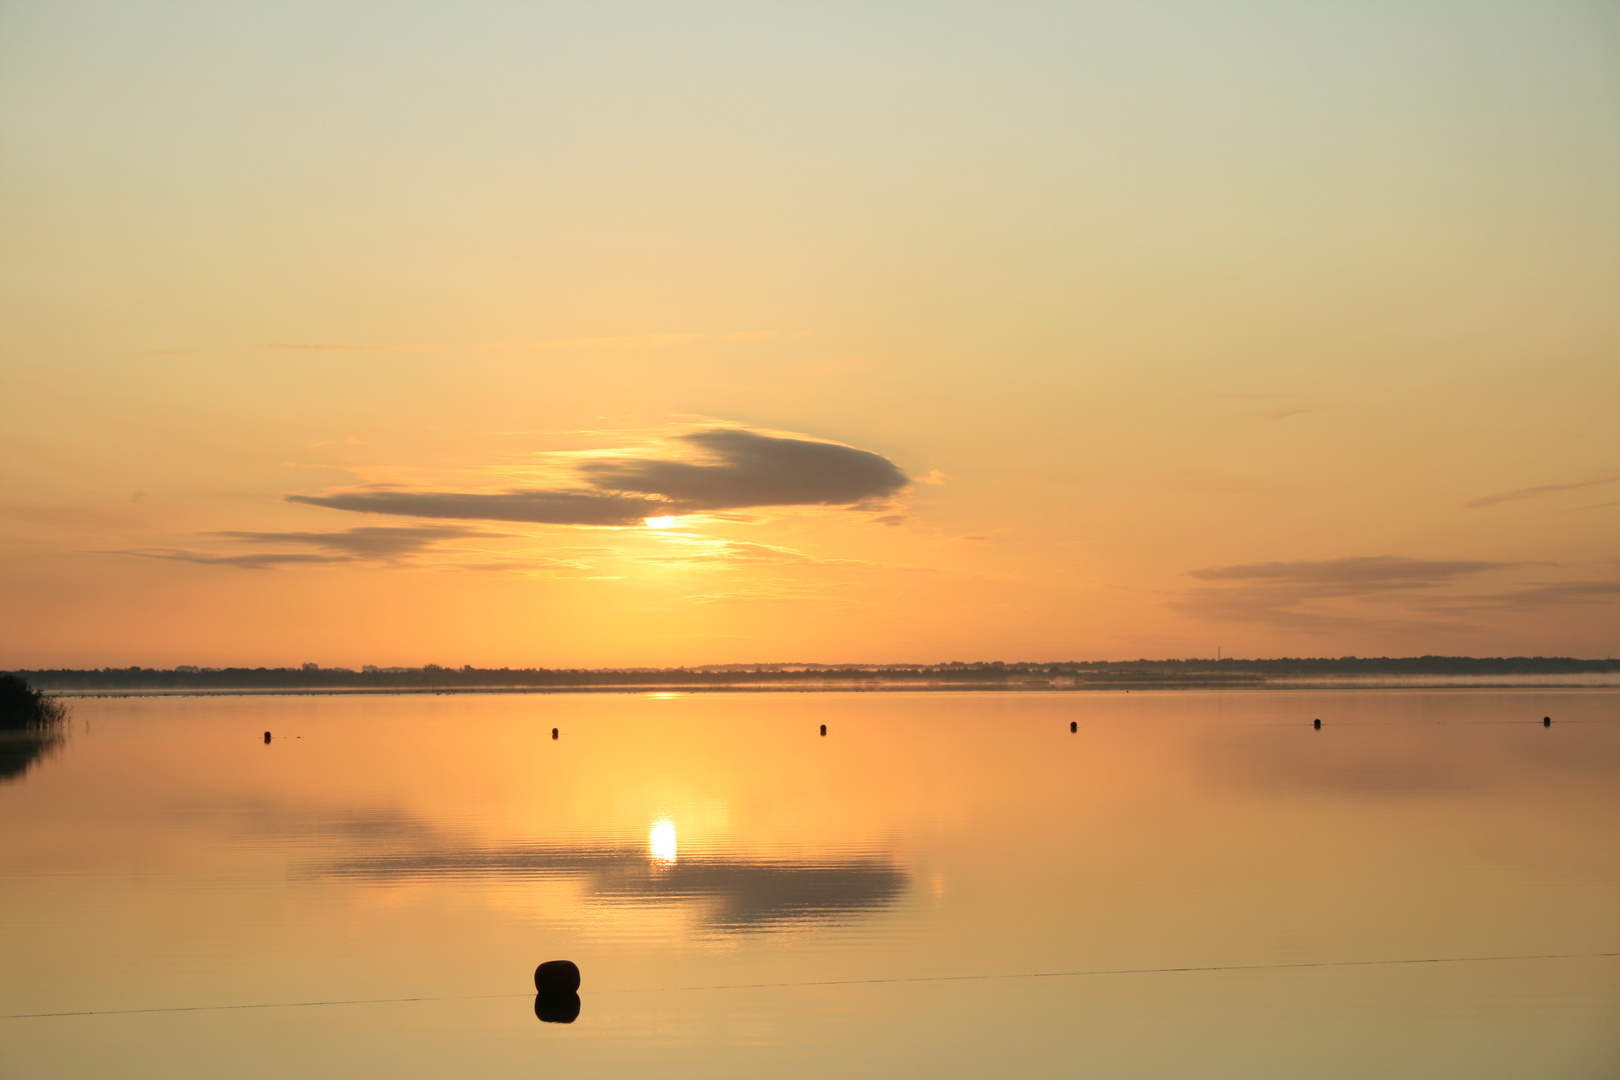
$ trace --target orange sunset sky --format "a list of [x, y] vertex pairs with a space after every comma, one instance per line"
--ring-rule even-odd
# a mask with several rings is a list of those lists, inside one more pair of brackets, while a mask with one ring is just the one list
[[0, 667], [443, 663], [555, 667], [765, 661], [890, 661], [1379, 654], [1620, 654], [1620, 6], [1605, 2], [915, 4], [120, 3], [0, 3]]

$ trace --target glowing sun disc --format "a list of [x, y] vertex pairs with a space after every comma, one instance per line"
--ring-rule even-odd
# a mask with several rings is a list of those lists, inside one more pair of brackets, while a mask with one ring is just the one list
[[667, 529], [674, 525], [676, 518], [673, 516], [663, 516], [659, 517], [648, 517], [644, 519], [645, 523], [649, 528], [658, 529]]

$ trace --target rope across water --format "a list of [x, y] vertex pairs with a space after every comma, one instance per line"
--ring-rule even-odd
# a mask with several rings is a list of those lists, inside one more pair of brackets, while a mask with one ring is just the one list
[[[1200, 973], [1426, 965], [1620, 957], [1620, 952], [1596, 952], [1588, 953], [1535, 954], [1338, 961], [1318, 961], [1260, 964], [1210, 965], [1139, 968], [1086, 969], [1063, 971], [923, 976], [702, 985], [659, 988], [626, 988], [592, 991], [593, 995], [716, 991], [744, 989], [763, 989], [1067, 978], [1151, 974]], [[496, 999], [534, 996], [531, 992], [511, 993], [304, 1001], [0, 1014], [0, 1020], [176, 1013]]]

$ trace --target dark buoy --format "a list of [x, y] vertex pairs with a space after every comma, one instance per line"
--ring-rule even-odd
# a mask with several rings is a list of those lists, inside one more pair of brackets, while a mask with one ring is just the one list
[[[1551, 721], [1550, 716], [1544, 718], [1543, 723], [1545, 727], [1550, 727]], [[268, 735], [267, 740], [268, 742]]]
[[827, 733], [827, 728], [825, 724], [821, 724], [820, 727], [820, 735], [824, 737]]
[[1319, 730], [1323, 724], [1319, 718], [1314, 720], [1313, 725], [1314, 728]]
[[551, 736], [553, 740], [557, 740], [559, 737], [559, 731], [557, 728], [553, 728], [551, 732]]
[[571, 1024], [578, 1018], [581, 1008], [581, 1002], [577, 993], [557, 994], [540, 993], [536, 995], [534, 1006], [535, 1015], [541, 1022]]
[[536, 968], [534, 978], [536, 990], [539, 994], [548, 995], [572, 994], [578, 991], [581, 983], [580, 971], [575, 963], [565, 960], [555, 960], [542, 963]]
[[263, 742], [266, 744], [270, 744], [272, 740], [272, 735], [270, 731], [265, 731], [263, 737]]
[[1071, 720], [1070, 729], [1070, 733], [1077, 733], [1077, 722]]

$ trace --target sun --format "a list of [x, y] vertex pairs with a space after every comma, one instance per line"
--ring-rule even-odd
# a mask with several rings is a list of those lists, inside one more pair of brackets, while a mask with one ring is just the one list
[[658, 529], [666, 529], [672, 527], [677, 519], [673, 516], [662, 516], [658, 517], [648, 517], [644, 519], [645, 523], [649, 528]]

